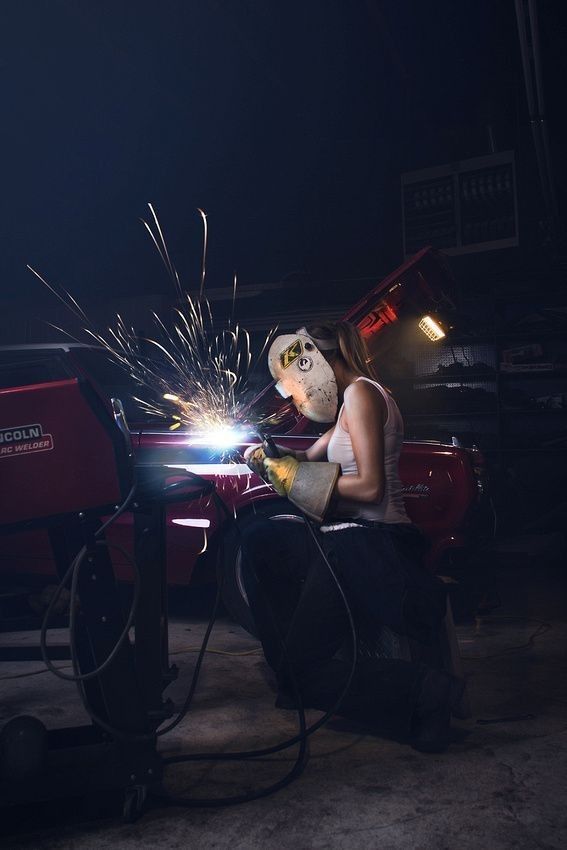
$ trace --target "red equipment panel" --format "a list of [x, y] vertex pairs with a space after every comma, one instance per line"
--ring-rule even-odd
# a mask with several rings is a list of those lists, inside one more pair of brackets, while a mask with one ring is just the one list
[[107, 408], [89, 385], [76, 378], [60, 381], [0, 390], [0, 526], [10, 526], [33, 521], [45, 522], [72, 513], [111, 506], [121, 502], [129, 485], [125, 460], [127, 452], [120, 432]]

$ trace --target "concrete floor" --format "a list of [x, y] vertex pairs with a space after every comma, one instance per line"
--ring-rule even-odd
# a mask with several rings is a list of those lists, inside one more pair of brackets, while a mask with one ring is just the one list
[[[312, 738], [310, 763], [302, 777], [277, 795], [240, 806], [213, 810], [152, 809], [133, 825], [124, 825], [118, 817], [92, 818], [76, 804], [55, 807], [50, 817], [31, 808], [18, 821], [4, 816], [3, 848], [187, 848], [277, 848], [299, 850], [310, 848], [448, 848], [491, 848], [563, 848], [567, 846], [565, 787], [567, 776], [567, 572], [561, 563], [535, 559], [513, 564], [514, 558], [480, 564], [471, 594], [488, 586], [493, 599], [498, 594], [502, 604], [488, 616], [457, 626], [473, 710], [471, 720], [455, 722], [455, 741], [444, 755], [422, 755], [406, 745], [357, 730], [338, 719]], [[208, 653], [192, 711], [178, 729], [162, 741], [163, 753], [259, 747], [295, 733], [296, 715], [275, 709], [264, 663], [254, 640], [225, 618], [216, 625], [210, 646], [227, 654]], [[272, 762], [179, 765], [168, 770], [167, 787], [187, 796], [236, 794], [277, 780], [291, 765], [291, 755], [280, 755]], [[20, 713], [36, 714], [49, 728], [83, 721], [74, 686], [58, 681], [47, 672], [33, 676], [2, 681], [0, 724]], [[180, 680], [171, 687], [171, 697], [182, 698], [206, 621], [205, 605], [195, 606], [182, 618], [178, 602], [171, 629], [171, 648], [181, 669]], [[0, 677], [42, 668], [38, 662], [2, 664]], [[0, 635], [0, 644], [37, 639], [33, 633]]]

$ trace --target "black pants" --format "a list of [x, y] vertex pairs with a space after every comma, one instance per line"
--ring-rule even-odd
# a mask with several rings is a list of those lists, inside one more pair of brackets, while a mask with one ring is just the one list
[[[304, 523], [258, 518], [242, 535], [244, 583], [266, 659], [276, 674], [281, 691], [291, 691], [289, 672], [291, 666], [305, 706], [325, 710], [332, 707], [345, 687], [352, 663], [336, 653], [349, 641], [350, 629], [344, 602], [333, 576], [317, 551]], [[404, 620], [404, 606], [413, 612], [416, 601], [422, 604], [420, 613], [435, 620], [439, 615], [416, 586], [412, 573], [416, 568], [419, 586], [420, 568], [411, 561], [415, 546], [415, 531], [381, 526], [377, 528], [355, 528], [319, 534], [319, 539], [347, 597], [358, 632], [367, 633], [384, 622], [395, 627]], [[358, 658], [353, 679], [338, 711], [351, 719], [373, 725], [390, 733], [404, 736], [409, 733], [423, 669], [421, 665], [393, 659]]]

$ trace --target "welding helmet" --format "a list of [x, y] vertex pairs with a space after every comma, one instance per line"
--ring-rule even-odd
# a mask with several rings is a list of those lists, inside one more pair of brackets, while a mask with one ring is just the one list
[[316, 340], [309, 335], [304, 327], [295, 333], [279, 335], [273, 342], [268, 353], [268, 365], [273, 378], [277, 381], [276, 388], [282, 397], [291, 398], [298, 411], [312, 421], [322, 423], [334, 421], [337, 412], [338, 400], [338, 390], [334, 372], [321, 351], [336, 350], [336, 343], [331, 340]]

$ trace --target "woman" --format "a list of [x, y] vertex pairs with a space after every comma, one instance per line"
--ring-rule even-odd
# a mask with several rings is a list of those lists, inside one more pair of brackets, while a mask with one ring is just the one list
[[[267, 476], [275, 488], [321, 522], [320, 542], [338, 577], [348, 600], [360, 638], [372, 642], [383, 625], [426, 642], [434, 636], [445, 613], [445, 591], [441, 582], [427, 573], [421, 563], [424, 541], [406, 514], [397, 466], [403, 439], [403, 421], [392, 395], [377, 381], [358, 330], [345, 321], [302, 328], [297, 334], [276, 339], [269, 354], [270, 368], [279, 385], [302, 413], [318, 421], [335, 414], [336, 424], [304, 453], [280, 447], [281, 459], [267, 459], [261, 447], [251, 446], [245, 456], [252, 469]], [[326, 710], [338, 699], [348, 680], [351, 664], [338, 654], [348, 640], [349, 626], [344, 603], [331, 573], [309, 539], [304, 524], [258, 520], [243, 537], [246, 588], [266, 658], [278, 677], [279, 693], [276, 705], [289, 706], [292, 675], [306, 705]], [[446, 674], [409, 661], [358, 657], [354, 677], [340, 707], [341, 713], [410, 739], [416, 749], [440, 751], [448, 745], [451, 705], [459, 699], [463, 684]]]

